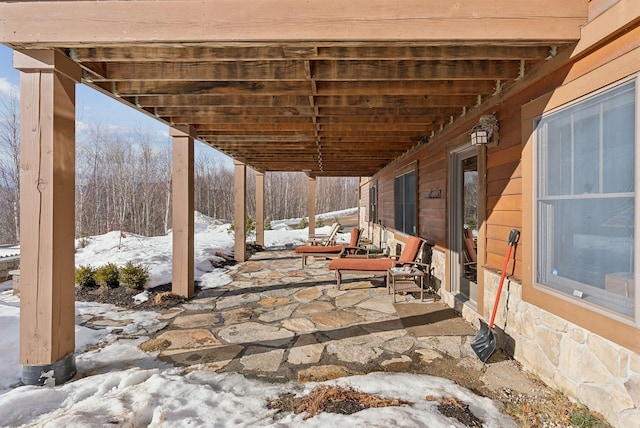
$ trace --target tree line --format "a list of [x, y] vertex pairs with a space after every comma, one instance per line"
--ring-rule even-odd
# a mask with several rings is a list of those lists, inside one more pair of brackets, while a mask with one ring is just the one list
[[[76, 208], [75, 212], [76, 232], [79, 236], [101, 234], [115, 229], [150, 236], [165, 235], [171, 227], [171, 144], [168, 136], [141, 129], [135, 129], [128, 132], [115, 131], [101, 124], [93, 124], [76, 131]], [[14, 94], [0, 94], [0, 243], [19, 243], [19, 146], [20, 134], [18, 97]], [[194, 209], [214, 218], [229, 221], [233, 220], [234, 174], [231, 164], [214, 155], [213, 150], [197, 142], [194, 170]], [[270, 173], [265, 174], [265, 216], [271, 219], [301, 218], [307, 214], [307, 177], [302, 173]], [[321, 213], [357, 206], [358, 178], [331, 178], [319, 177], [317, 181], [316, 213]], [[247, 214], [255, 218], [255, 174], [248, 169], [247, 180]]]

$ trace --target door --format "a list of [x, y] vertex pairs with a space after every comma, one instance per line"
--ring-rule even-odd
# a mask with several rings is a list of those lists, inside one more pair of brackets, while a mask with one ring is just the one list
[[450, 196], [451, 200], [449, 218], [450, 275], [452, 292], [459, 300], [470, 303], [474, 309], [477, 309], [478, 292], [477, 279], [477, 245], [478, 223], [478, 157], [477, 148], [468, 144], [450, 154]]

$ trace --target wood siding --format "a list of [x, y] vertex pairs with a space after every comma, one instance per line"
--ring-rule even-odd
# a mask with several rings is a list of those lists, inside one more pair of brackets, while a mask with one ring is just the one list
[[[569, 82], [580, 78], [595, 68], [601, 67], [617, 57], [640, 48], [640, 30], [637, 26], [601, 49], [580, 59], [556, 68], [550, 73], [536, 80], [530, 85], [513, 90], [511, 96], [502, 98], [491, 107], [498, 118], [500, 126], [500, 139], [498, 145], [487, 148], [486, 163], [486, 229], [485, 242], [479, 242], [478, 249], [484, 251], [486, 259], [485, 267], [496, 271], [502, 268], [507, 247], [507, 238], [512, 227], [522, 231], [522, 169], [521, 165], [522, 143], [522, 130], [521, 107], [529, 101], [549, 92]], [[438, 135], [425, 145], [407, 154], [375, 176], [379, 184], [379, 207], [380, 217], [386, 227], [394, 228], [393, 179], [399, 171], [416, 160], [419, 164], [418, 177], [418, 236], [433, 238], [438, 246], [447, 248], [447, 150], [463, 143], [472, 124], [459, 118], [460, 125], [446, 131], [446, 139]], [[522, 277], [522, 251], [515, 251], [514, 276]], [[430, 191], [441, 189], [442, 199], [429, 199]], [[529, 242], [520, 242], [520, 246], [532, 244]]]

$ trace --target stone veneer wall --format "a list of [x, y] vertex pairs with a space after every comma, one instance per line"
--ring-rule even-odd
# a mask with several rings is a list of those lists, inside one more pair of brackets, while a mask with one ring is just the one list
[[9, 280], [10, 276], [9, 271], [15, 270], [19, 268], [20, 260], [19, 256], [15, 256], [17, 257], [12, 257], [0, 258], [0, 282]]
[[[640, 427], [640, 355], [620, 346], [529, 303], [522, 301], [522, 285], [511, 281], [505, 281], [495, 322], [495, 329], [498, 345], [509, 353], [529, 371], [536, 375], [549, 386], [556, 388], [590, 409], [602, 414], [616, 427]], [[500, 278], [499, 274], [484, 270], [485, 291], [484, 314], [491, 314]], [[457, 308], [464, 318], [478, 328], [478, 315], [466, 305], [459, 305], [452, 294], [441, 289], [441, 296], [448, 305]], [[435, 277], [444, 283], [445, 273], [445, 252], [434, 251], [433, 265]]]

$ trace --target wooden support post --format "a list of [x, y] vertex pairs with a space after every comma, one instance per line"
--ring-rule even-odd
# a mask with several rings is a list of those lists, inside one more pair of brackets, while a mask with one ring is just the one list
[[51, 385], [64, 383], [76, 374], [74, 352], [75, 340], [74, 254], [75, 222], [75, 85], [81, 78], [81, 68], [61, 54], [52, 50], [14, 51], [14, 67], [20, 71], [21, 138], [20, 167], [20, 233], [21, 237], [20, 286], [20, 356], [23, 383], [31, 385]]
[[189, 298], [195, 294], [194, 273], [194, 137], [195, 131], [191, 128], [179, 129], [171, 128], [172, 144], [172, 227], [172, 237], [173, 241], [172, 254], [172, 293]]
[[309, 235], [315, 234], [315, 216], [316, 194], [316, 179], [309, 176], [308, 183], [308, 208], [307, 206], [309, 229]]
[[234, 160], [234, 226], [235, 232], [234, 259], [238, 262], [246, 261], [246, 179], [246, 164]]
[[265, 224], [264, 207], [265, 173], [256, 172], [256, 244], [263, 247], [265, 246], [264, 233]]

